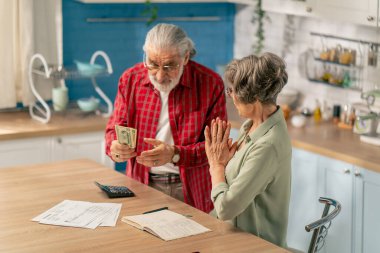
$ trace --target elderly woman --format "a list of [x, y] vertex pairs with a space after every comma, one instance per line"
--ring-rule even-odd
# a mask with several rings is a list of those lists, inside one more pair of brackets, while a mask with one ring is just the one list
[[237, 60], [233, 60], [227, 67], [225, 73], [225, 80], [228, 87], [225, 92], [231, 97], [240, 116], [248, 119], [241, 127], [237, 142], [233, 144], [229, 136], [231, 125], [219, 119], [213, 120], [210, 127], [205, 128], [206, 151], [210, 166], [210, 172], [212, 179], [212, 191], [211, 195], [214, 206], [214, 210], [210, 213], [222, 220], [231, 220], [235, 226], [280, 246], [286, 247], [286, 237], [291, 178], [291, 143], [282, 111], [276, 103], [277, 96], [286, 83], [288, 78], [284, 61], [273, 53], [265, 53], [260, 57], [253, 55]]

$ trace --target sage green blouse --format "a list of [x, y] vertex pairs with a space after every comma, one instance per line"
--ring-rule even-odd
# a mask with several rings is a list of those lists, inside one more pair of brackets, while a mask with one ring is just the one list
[[226, 167], [226, 183], [220, 183], [212, 189], [211, 195], [214, 205], [214, 210], [210, 213], [222, 220], [229, 220], [237, 227], [243, 230], [254, 234], [264, 239], [282, 247], [286, 247], [286, 235], [288, 219], [288, 209], [290, 196], [291, 182], [291, 142], [287, 131], [287, 127], [283, 115], [282, 110], [278, 108], [276, 112], [273, 114], [254, 131], [248, 135], [247, 134], [252, 124], [252, 120], [248, 120], [241, 126], [238, 142], [246, 141], [245, 145], [239, 150], [235, 154]]

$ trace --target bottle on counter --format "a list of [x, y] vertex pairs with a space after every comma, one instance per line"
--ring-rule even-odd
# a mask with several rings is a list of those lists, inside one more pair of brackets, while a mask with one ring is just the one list
[[331, 107], [328, 106], [326, 101], [324, 99], [321, 109], [321, 116], [323, 120], [323, 121], [327, 121], [331, 120], [332, 116], [332, 111]]
[[316, 107], [313, 114], [314, 120], [317, 124], [318, 123], [320, 122], [322, 118], [321, 108], [318, 98], [316, 101]]
[[338, 127], [346, 129], [352, 129], [353, 126], [355, 121], [355, 111], [351, 104], [347, 104], [345, 105], [344, 105], [342, 114], [341, 115], [341, 121], [338, 125]]
[[336, 105], [333, 106], [333, 122], [334, 124], [338, 124], [340, 122], [341, 106], [336, 104]]

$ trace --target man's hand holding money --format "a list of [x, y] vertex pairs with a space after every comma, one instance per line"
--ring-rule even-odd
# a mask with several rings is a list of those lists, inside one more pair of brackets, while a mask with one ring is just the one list
[[131, 158], [136, 156], [137, 154], [135, 151], [136, 144], [137, 130], [133, 128], [124, 127], [124, 126], [115, 125], [115, 131], [117, 136], [117, 140], [112, 141], [110, 149], [112, 158], [115, 162], [122, 162], [126, 161]]

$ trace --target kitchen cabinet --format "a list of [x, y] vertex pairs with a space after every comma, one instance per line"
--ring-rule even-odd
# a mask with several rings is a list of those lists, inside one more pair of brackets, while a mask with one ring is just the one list
[[332, 225], [328, 233], [325, 246], [321, 252], [343, 252], [347, 253], [352, 252], [353, 244], [353, 216], [354, 208], [353, 204], [354, 184], [354, 166], [350, 164], [322, 156], [320, 156], [318, 160], [318, 170], [320, 170], [322, 174], [321, 181], [322, 186], [319, 195], [334, 199], [340, 202], [342, 206], [340, 214], [332, 221]]
[[313, 12], [319, 17], [348, 22], [365, 25], [374, 26], [378, 26], [377, 18], [378, 18], [377, 11], [378, 13], [378, 0], [364, 0], [360, 1], [354, 0], [310, 0], [309, 2]]
[[367, 170], [363, 168], [355, 167], [355, 202], [355, 253], [363, 252], [368, 253], [376, 253], [380, 252], [380, 235], [379, 231], [380, 225], [380, 221], [379, 217], [380, 211], [380, 203], [379, 199], [380, 193], [380, 174]]
[[379, 238], [380, 240], [378, 229], [380, 226], [380, 221], [377, 216], [380, 212], [380, 205], [378, 198], [380, 195], [380, 174], [339, 161], [322, 156], [319, 165], [324, 172], [324, 176], [322, 180], [324, 187], [322, 194], [338, 200], [342, 205], [341, 213], [334, 219], [327, 238], [324, 252], [349, 252], [362, 253], [360, 252], [373, 253], [380, 252]]
[[51, 161], [51, 148], [50, 150], [51, 143], [50, 138], [33, 138], [5, 141], [0, 141], [0, 169], [6, 167], [31, 164], [38, 163], [43, 163]]
[[323, 19], [335, 20], [371, 26], [378, 26], [378, 0], [365, 0], [361, 1], [353, 0], [310, 0], [302, 1], [280, 0], [266, 0], [262, 2], [264, 11], [276, 12], [293, 15], [312, 17], [317, 17]]
[[0, 168], [5, 167], [24, 165], [38, 163], [42, 163], [66, 160], [85, 158], [93, 160], [97, 162], [113, 168], [114, 164], [109, 157], [105, 155], [104, 144], [104, 131], [98, 131], [96, 132], [91, 132], [76, 134], [31, 138], [20, 139], [0, 142]]
[[53, 137], [52, 144], [52, 151], [53, 149], [52, 157], [53, 161], [68, 160], [74, 159], [87, 158], [102, 164], [109, 166], [111, 165], [110, 160], [105, 154], [105, 145], [104, 132], [96, 132], [92, 133], [69, 135], [65, 135]]
[[378, 199], [380, 195], [380, 174], [345, 162], [298, 149], [293, 149], [292, 166], [292, 192], [289, 211], [288, 242], [289, 247], [301, 250], [306, 251], [311, 237], [311, 233], [307, 233], [304, 228], [308, 223], [316, 220], [321, 216], [323, 207], [317, 200], [321, 196], [335, 199], [341, 203], [342, 207], [340, 214], [334, 219], [328, 233], [325, 245], [321, 252], [370, 253], [380, 252], [379, 235], [380, 219], [377, 218], [380, 211], [380, 203]]
[[318, 200], [320, 196], [318, 195], [319, 183], [318, 159], [318, 155], [299, 149], [293, 148], [292, 155], [292, 178], [291, 195], [289, 207], [289, 212], [287, 236], [287, 242], [289, 247], [307, 252], [312, 233], [307, 233], [304, 226], [314, 221], [320, 217], [322, 213], [322, 207]]
[[292, 15], [311, 17], [315, 16], [311, 5], [310, 0], [304, 1], [279, 0], [278, 0], [266, 0], [262, 1], [262, 7], [264, 11], [280, 13]]

